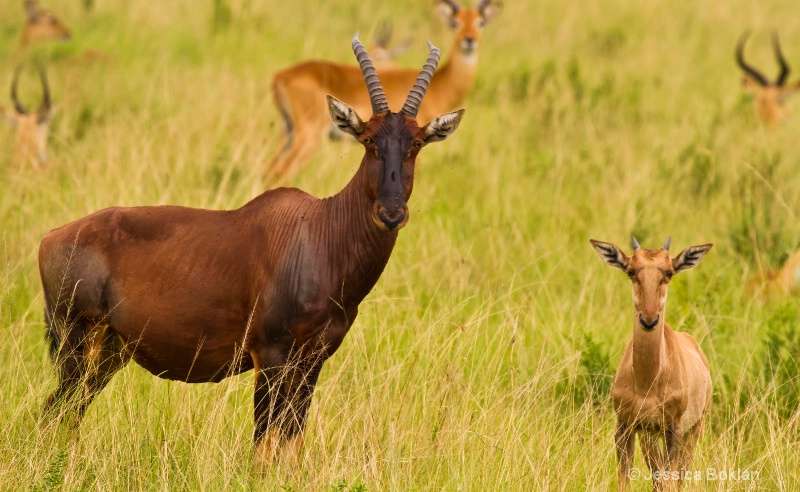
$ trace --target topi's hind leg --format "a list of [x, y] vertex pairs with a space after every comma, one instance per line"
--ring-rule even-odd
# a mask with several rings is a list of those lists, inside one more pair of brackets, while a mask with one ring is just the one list
[[64, 415], [63, 409], [74, 404], [76, 393], [80, 386], [83, 375], [83, 363], [84, 343], [86, 332], [84, 323], [80, 323], [63, 330], [59, 330], [62, 334], [59, 338], [51, 341], [51, 356], [56, 370], [58, 382], [57, 388], [47, 397], [44, 408], [44, 416], [48, 421], [54, 419], [60, 421]]
[[77, 323], [69, 329], [60, 344], [55, 349], [55, 362], [58, 375], [58, 386], [45, 402], [44, 415], [47, 420], [62, 421], [68, 417], [73, 425], [77, 426], [91, 401], [106, 385], [114, 374], [128, 362], [129, 356], [124, 350], [121, 342], [107, 325], [83, 321]]
[[122, 342], [108, 326], [104, 325], [96, 328], [87, 341], [83, 362], [85, 367], [85, 379], [83, 383], [83, 395], [79, 401], [76, 414], [79, 420], [83, 417], [86, 409], [96, 396], [108, 384], [115, 373], [125, 366], [130, 359], [130, 355], [125, 351]]

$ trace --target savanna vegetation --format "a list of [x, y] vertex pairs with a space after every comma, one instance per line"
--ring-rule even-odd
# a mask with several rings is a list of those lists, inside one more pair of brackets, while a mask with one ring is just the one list
[[[610, 382], [632, 328], [629, 281], [597, 259], [588, 238], [628, 245], [631, 234], [645, 247], [656, 248], [670, 235], [674, 253], [691, 244], [715, 243], [701, 266], [671, 282], [666, 321], [696, 337], [710, 360], [715, 396], [691, 469], [759, 472], [755, 480], [704, 480], [691, 486], [719, 490], [797, 490], [800, 486], [800, 299], [755, 300], [745, 295], [746, 280], [761, 268], [775, 268], [800, 245], [800, 101], [788, 122], [771, 132], [761, 127], [733, 59], [735, 42], [744, 29], [752, 29], [747, 60], [770, 74], [776, 69], [767, 33], [779, 30], [787, 60], [800, 69], [800, 19], [795, 1], [509, 1], [481, 40], [479, 75], [459, 130], [450, 140], [426, 150], [419, 161], [409, 225], [402, 231], [390, 263], [341, 348], [324, 367], [311, 408], [302, 467], [278, 465], [263, 478], [252, 473], [252, 373], [213, 384], [191, 385], [160, 380], [130, 363], [92, 404], [77, 437], [38, 429], [40, 406], [56, 383], [46, 347], [37, 261], [38, 241], [50, 229], [107, 206], [171, 204], [207, 208], [236, 208], [271, 185], [261, 178], [279, 140], [280, 122], [269, 91], [272, 73], [302, 59], [319, 58], [354, 63], [349, 43], [356, 29], [368, 34], [382, 19], [392, 18], [397, 39], [412, 35], [414, 43], [398, 62], [409, 67], [422, 66], [428, 38], [447, 54], [452, 40], [427, 1], [352, 2], [218, 0], [154, 2], [48, 0], [46, 4], [72, 31], [72, 40], [19, 47], [23, 8], [18, 0], [0, 0], [0, 104], [5, 105], [14, 67], [25, 60], [19, 98], [35, 107], [41, 94], [34, 63], [46, 66], [57, 111], [49, 140], [50, 163], [38, 170], [12, 163], [13, 130], [4, 124], [0, 131], [0, 490], [605, 490], [617, 484]], [[355, 172], [363, 150], [347, 141], [327, 141], [290, 184], [321, 197], [337, 192]], [[633, 489], [649, 490], [649, 482], [638, 480]], [[646, 469], [639, 449], [634, 466]]]

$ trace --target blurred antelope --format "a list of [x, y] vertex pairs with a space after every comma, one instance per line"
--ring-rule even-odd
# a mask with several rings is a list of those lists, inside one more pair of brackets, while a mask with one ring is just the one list
[[3, 116], [15, 129], [15, 140], [12, 160], [16, 165], [33, 164], [36, 168], [40, 164], [47, 162], [47, 153], [46, 148], [49, 129], [49, 122], [53, 112], [49, 88], [45, 71], [40, 65], [38, 69], [42, 87], [42, 103], [37, 111], [32, 112], [25, 108], [18, 98], [17, 89], [18, 82], [22, 67], [18, 66], [14, 73], [11, 88], [11, 97], [14, 104], [14, 110], [0, 108], [0, 112]]
[[[272, 88], [274, 99], [284, 124], [283, 139], [267, 170], [268, 175], [278, 180], [284, 179], [313, 153], [330, 129], [330, 123], [326, 117], [325, 96], [329, 94], [346, 101], [358, 112], [365, 113], [371, 108], [368, 93], [360, 82], [361, 75], [358, 67], [323, 61], [307, 61], [279, 72], [274, 76]], [[453, 0], [442, 0], [437, 5], [436, 11], [455, 32], [450, 58], [443, 65], [431, 82], [427, 96], [420, 108], [420, 120], [428, 120], [443, 112], [451, 111], [462, 102], [472, 86], [477, 68], [479, 38], [485, 25], [499, 13], [500, 5], [490, 0], [483, 0], [473, 8], [463, 8]], [[395, 68], [378, 71], [386, 90], [389, 106], [395, 108], [403, 104], [402, 94], [413, 85], [417, 75], [415, 71]]]
[[24, 46], [30, 43], [45, 40], [65, 40], [70, 38], [70, 30], [58, 20], [53, 13], [46, 10], [40, 9], [35, 0], [24, 0], [24, 7], [26, 12], [27, 18], [21, 37], [21, 44]]
[[778, 296], [792, 294], [796, 292], [800, 283], [800, 251], [797, 251], [787, 259], [779, 270], [768, 270], [757, 273], [751, 277], [746, 286], [746, 293], [751, 296], [758, 295], [763, 299], [767, 299]]
[[410, 47], [411, 38], [407, 38], [394, 47], [390, 47], [393, 30], [391, 22], [386, 19], [378, 24], [374, 36], [374, 40], [368, 50], [376, 68], [381, 69], [394, 68], [396, 65], [396, 58]]
[[[416, 116], [441, 55], [434, 46], [399, 112], [391, 112], [385, 94], [364, 46], [355, 37], [352, 46], [369, 92], [371, 116], [366, 122], [348, 105], [328, 95], [329, 114], [335, 126], [359, 140], [365, 150], [359, 169], [340, 193], [322, 200], [292, 187], [267, 191], [237, 210], [217, 211], [168, 206], [105, 209], [49, 232], [40, 244], [39, 263], [51, 355], [58, 371], [58, 387], [46, 400], [45, 415], [69, 414], [80, 419], [92, 399], [131, 358], [153, 374], [163, 378], [194, 383], [214, 382], [254, 368], [255, 463], [270, 462], [283, 448], [290, 458], [299, 458], [309, 403], [324, 361], [336, 352], [357, 316], [359, 305], [377, 282], [390, 257], [399, 231], [407, 223], [417, 155], [424, 146], [448, 138], [458, 127], [464, 110], [439, 115], [420, 128]], [[67, 412], [58, 412], [65, 403]]]
[[772, 32], [772, 43], [777, 62], [780, 67], [780, 71], [774, 82], [769, 81], [763, 74], [745, 62], [744, 57], [744, 47], [750, 32], [745, 32], [738, 41], [736, 51], [736, 60], [739, 66], [745, 72], [742, 82], [744, 89], [754, 95], [757, 112], [763, 123], [768, 127], [774, 127], [783, 122], [789, 115], [789, 111], [786, 105], [787, 101], [800, 87], [800, 81], [787, 84], [787, 80], [790, 70], [781, 50], [777, 34]]
[[[674, 275], [697, 265], [711, 248], [711, 244], [689, 247], [672, 259], [669, 255], [670, 238], [660, 250], [642, 249], [633, 237], [633, 255], [628, 257], [614, 244], [589, 240], [597, 253], [608, 265], [624, 271], [632, 281], [634, 308], [633, 337], [624, 352], [614, 379], [612, 392], [617, 421], [615, 437], [618, 461], [618, 490], [628, 489], [629, 473], [633, 461], [635, 436], [639, 432], [641, 446], [651, 473], [671, 473], [668, 479], [674, 482], [679, 474], [691, 460], [712, 395], [712, 385], [708, 361], [695, 339], [687, 333], [673, 331], [665, 321], [665, 306], [668, 284]], [[660, 490], [662, 483], [654, 477], [653, 490]], [[660, 443], [661, 438], [665, 443], [663, 453]]]

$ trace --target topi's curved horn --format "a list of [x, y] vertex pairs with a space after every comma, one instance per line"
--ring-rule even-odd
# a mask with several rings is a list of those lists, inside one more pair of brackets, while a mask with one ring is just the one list
[[640, 249], [640, 246], [637, 240], [633, 235], [632, 237], [632, 242], [633, 250], [635, 251]]
[[428, 41], [428, 46], [430, 50], [430, 54], [407, 98], [401, 112], [413, 117], [416, 117], [419, 107], [431, 81], [439, 61], [441, 54], [439, 49], [434, 46]]
[[17, 113], [24, 115], [28, 114], [28, 110], [27, 110], [18, 99], [17, 90], [17, 86], [19, 77], [22, 69], [22, 65], [18, 65], [15, 70], [14, 75], [12, 80], [11, 91], [11, 97], [16, 109]]
[[669, 251], [671, 241], [671, 237], [672, 236], [668, 237], [663, 247], [663, 250], [668, 251]]
[[352, 41], [352, 47], [360, 66], [369, 93], [373, 114], [383, 113], [389, 111], [389, 108], [387, 100], [373, 64], [368, 54], [366, 49], [358, 39], [358, 33], [357, 31]]
[[774, 30], [772, 33], [772, 40], [773, 48], [775, 53], [776, 59], [780, 67], [780, 71], [776, 81], [776, 86], [783, 86], [789, 74], [790, 70], [786, 61], [782, 53], [777, 33]]
[[736, 52], [736, 60], [741, 69], [755, 80], [762, 86], [767, 86], [769, 83], [766, 77], [754, 68], [746, 64], [743, 53], [745, 43], [749, 35], [749, 31], [745, 31], [742, 35], [737, 43]]
[[46, 74], [44, 69], [42, 65], [38, 65], [38, 69], [42, 86], [43, 93], [43, 97], [42, 104], [38, 112], [46, 112], [50, 111], [52, 105], [50, 93]]

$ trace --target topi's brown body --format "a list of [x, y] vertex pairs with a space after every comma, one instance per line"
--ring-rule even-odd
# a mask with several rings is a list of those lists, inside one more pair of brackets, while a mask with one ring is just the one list
[[283, 188], [267, 191], [236, 211], [216, 211], [167, 206], [105, 209], [50, 232], [41, 242], [39, 260], [51, 350], [59, 371], [59, 386], [46, 402], [46, 411], [53, 415], [66, 403], [65, 413], [77, 412], [78, 418], [111, 376], [131, 358], [156, 376], [188, 382], [217, 382], [230, 375], [256, 368], [254, 403], [256, 462], [272, 460], [283, 447], [298, 457], [308, 408], [323, 362], [336, 351], [358, 314], [358, 306], [378, 280], [392, 252], [399, 230], [408, 220], [407, 202], [412, 192], [416, 154], [425, 144], [446, 138], [456, 129], [464, 111], [439, 116], [420, 129], [415, 120], [416, 112], [438, 61], [439, 51], [432, 47], [431, 54], [401, 113], [391, 113], [365, 48], [354, 38], [353, 45], [373, 101], [373, 115], [366, 123], [347, 105], [329, 96], [330, 116], [339, 129], [356, 137], [365, 147], [364, 159], [352, 180], [336, 195], [322, 200], [296, 189]]

